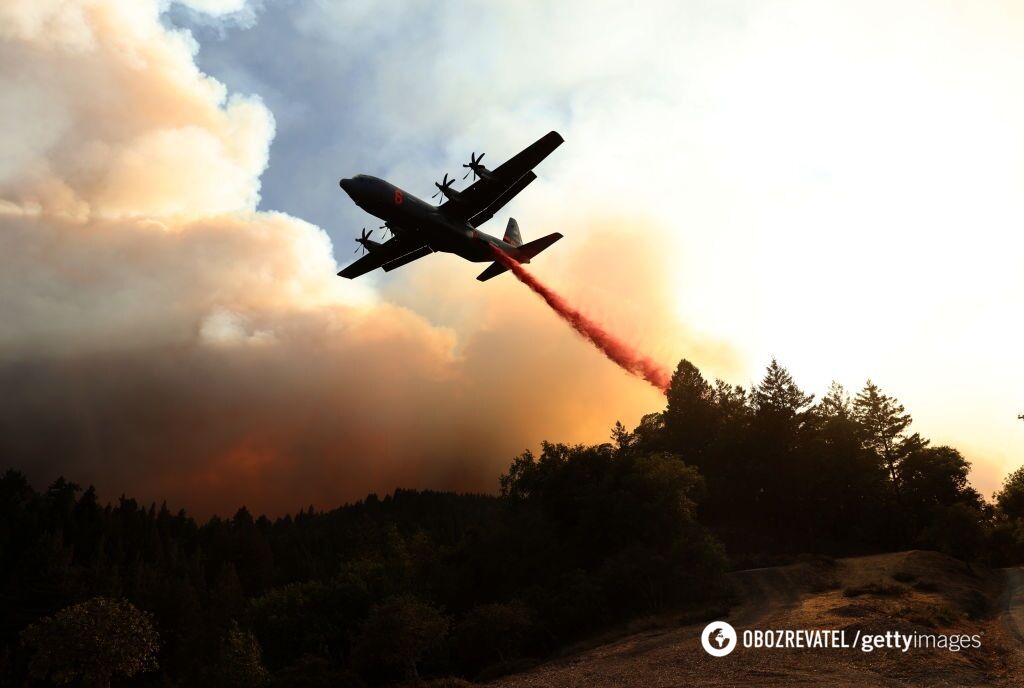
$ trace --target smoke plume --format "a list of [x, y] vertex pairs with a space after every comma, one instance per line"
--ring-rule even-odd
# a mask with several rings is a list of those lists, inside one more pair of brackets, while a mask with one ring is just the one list
[[671, 373], [664, 367], [636, 350], [610, 333], [603, 327], [572, 306], [561, 296], [543, 284], [519, 263], [497, 248], [493, 246], [491, 248], [497, 259], [515, 274], [518, 279], [537, 294], [578, 333], [593, 344], [608, 358], [629, 373], [642, 378], [662, 392], [667, 392], [671, 381]]
[[[60, 475], [84, 485], [94, 483], [102, 500], [121, 494], [183, 507], [196, 514], [231, 513], [241, 505], [275, 515], [313, 504], [321, 508], [400, 487], [491, 491], [513, 455], [545, 439], [586, 443], [603, 438], [616, 419], [630, 425], [662, 402], [655, 391], [620, 374], [520, 294], [510, 278], [474, 290], [473, 266], [440, 254], [390, 278], [379, 288], [339, 279], [330, 238], [319, 227], [288, 214], [259, 209], [260, 189], [275, 129], [274, 117], [257, 95], [238, 95], [196, 67], [194, 38], [163, 23], [163, 0], [92, 0], [82, 3], [0, 2], [0, 109], [11, 123], [0, 134], [0, 353], [0, 469], [18, 468], [40, 487]], [[671, 296], [655, 244], [633, 236], [627, 253], [603, 254], [618, 242], [597, 240], [574, 231], [574, 250], [559, 268], [606, 322], [648, 333], [645, 344], [730, 366], [718, 344], [711, 348], [671, 318]], [[601, 309], [623, 307], [626, 295], [651, 305], [642, 323]], [[198, 9], [233, 10], [237, 0], [192, 0]], [[559, 219], [564, 226], [602, 226], [590, 216]], [[356, 171], [354, 160], [341, 156], [338, 173]], [[615, 354], [635, 371], [643, 368], [632, 357]], [[601, 286], [589, 279], [596, 264], [603, 271]]]

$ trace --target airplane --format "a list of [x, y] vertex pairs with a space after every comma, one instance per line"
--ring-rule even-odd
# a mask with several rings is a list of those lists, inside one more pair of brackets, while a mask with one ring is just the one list
[[464, 179], [472, 174], [474, 179], [470, 186], [460, 191], [450, 188], [456, 178], [449, 179], [447, 172], [432, 198], [440, 197], [439, 205], [435, 206], [379, 178], [362, 174], [340, 180], [339, 185], [359, 207], [386, 222], [379, 228], [393, 235], [385, 242], [374, 241], [364, 228], [356, 241], [366, 254], [340, 271], [339, 276], [352, 279], [381, 267], [388, 272], [437, 251], [452, 253], [472, 262], [493, 262], [476, 279], [486, 281], [506, 271], [507, 267], [495, 259], [493, 248], [499, 249], [519, 263], [525, 263], [563, 237], [560, 233], [554, 233], [524, 244], [516, 221], [510, 217], [502, 239], [480, 231], [480, 227], [537, 177], [532, 170], [563, 142], [563, 138], [553, 130], [495, 169], [489, 170], [481, 163], [484, 153], [472, 152]]

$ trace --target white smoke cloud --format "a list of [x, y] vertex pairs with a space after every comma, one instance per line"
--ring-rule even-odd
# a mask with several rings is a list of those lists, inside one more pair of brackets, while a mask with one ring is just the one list
[[2, 144], [15, 153], [0, 170], [0, 196], [16, 205], [83, 221], [96, 217], [198, 217], [255, 208], [259, 195], [259, 175], [266, 166], [268, 146], [273, 133], [273, 118], [257, 97], [228, 96], [223, 85], [198, 71], [193, 58], [198, 47], [187, 32], [166, 30], [159, 20], [160, 4], [152, 0], [137, 2], [5, 3], [0, 19], [5, 27], [2, 46], [4, 107], [19, 125], [4, 129]]

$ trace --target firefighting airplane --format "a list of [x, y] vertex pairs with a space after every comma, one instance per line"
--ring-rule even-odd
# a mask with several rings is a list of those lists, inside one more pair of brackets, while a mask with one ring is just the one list
[[[537, 177], [532, 170], [564, 141], [557, 132], [552, 131], [497, 168], [489, 170], [481, 162], [485, 154], [471, 154], [464, 179], [473, 174], [474, 182], [461, 192], [451, 188], [453, 181], [446, 173], [441, 183], [435, 182], [440, 205], [434, 206], [379, 178], [362, 174], [340, 180], [340, 186], [359, 207], [386, 222], [380, 229], [391, 232], [392, 238], [382, 243], [372, 239], [364, 228], [357, 241], [366, 254], [339, 272], [339, 276], [352, 279], [382, 266], [385, 271], [391, 271], [436, 251], [453, 253], [473, 262], [494, 261], [493, 246], [520, 263], [525, 263], [563, 237], [557, 232], [523, 245], [516, 220], [509, 219], [503, 238], [499, 239], [477, 229]], [[508, 269], [496, 260], [476, 278], [481, 281], [489, 280]]]

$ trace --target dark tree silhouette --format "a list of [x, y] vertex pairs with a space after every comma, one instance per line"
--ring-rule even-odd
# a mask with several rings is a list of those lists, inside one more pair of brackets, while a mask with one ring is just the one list
[[[934, 446], [911, 430], [911, 414], [871, 382], [853, 399], [835, 382], [817, 403], [775, 359], [750, 391], [718, 380], [711, 384], [688, 360], [678, 365], [663, 410], [646, 414], [632, 432], [618, 422], [608, 444], [577, 446], [549, 443], [515, 458], [500, 479], [497, 497], [400, 490], [323, 512], [310, 508], [273, 520], [239, 508], [230, 519], [214, 517], [201, 524], [165, 505], [141, 505], [124, 495], [110, 504], [62, 477], [39, 493], [16, 471], [0, 475], [0, 665], [0, 685], [26, 685], [33, 676], [96, 685], [153, 668], [143, 681], [156, 685], [372, 686], [438, 676], [487, 677], [523, 656], [544, 657], [565, 644], [642, 614], [718, 607], [726, 602], [725, 569], [786, 562], [802, 551], [842, 555], [915, 547], [936, 548], [967, 559], [989, 558], [1007, 564], [1024, 560], [1024, 468], [1008, 477], [991, 508], [968, 483], [969, 461], [952, 447]], [[93, 646], [69, 644], [87, 624], [100, 629]], [[144, 641], [149, 618], [160, 630], [160, 648]]]
[[398, 679], [411, 679], [419, 683], [419, 663], [427, 651], [440, 645], [448, 634], [449, 622], [437, 609], [410, 596], [395, 597], [372, 608], [356, 642], [354, 650], [356, 661], [370, 677], [387, 676], [392, 670], [398, 669]]
[[91, 688], [107, 688], [114, 676], [132, 677], [138, 673], [157, 669], [158, 635], [153, 627], [151, 616], [128, 602], [97, 597], [87, 601], [71, 606], [26, 628], [21, 635], [22, 641], [31, 651], [29, 671], [34, 678], [51, 681], [59, 685], [78, 682]]
[[259, 644], [251, 632], [241, 629], [237, 622], [232, 621], [222, 642], [219, 660], [214, 671], [215, 684], [229, 688], [257, 688], [266, 684], [269, 677], [268, 673], [262, 662], [262, 652]]
[[853, 408], [851, 398], [842, 385], [833, 380], [828, 391], [819, 402], [816, 410], [819, 415], [825, 418], [845, 421], [851, 419], [853, 414]]
[[806, 395], [796, 384], [790, 373], [773, 358], [770, 363], [762, 380], [754, 389], [751, 398], [752, 407], [755, 413], [766, 415], [777, 415], [783, 417], [797, 417], [813, 402], [813, 395]]
[[1024, 518], [1024, 466], [1021, 466], [1005, 478], [1001, 490], [995, 494], [996, 504], [1001, 513], [1011, 519], [1019, 519]]
[[693, 465], [700, 467], [705, 466], [708, 447], [715, 435], [718, 416], [716, 407], [714, 390], [693, 364], [684, 359], [679, 364], [673, 376], [667, 395], [667, 405], [664, 415], [665, 426], [670, 429], [668, 440], [670, 448], [682, 456]]
[[854, 414], [861, 427], [864, 446], [873, 452], [880, 459], [889, 475], [892, 487], [898, 498], [900, 494], [900, 465], [906, 456], [924, 444], [917, 434], [907, 436], [906, 431], [912, 421], [911, 416], [895, 398], [886, 395], [869, 379], [864, 388], [854, 400]]
[[492, 603], [477, 606], [470, 611], [454, 630], [454, 645], [464, 665], [478, 671], [492, 665], [504, 665], [507, 661], [516, 657], [523, 651], [532, 622], [532, 615], [528, 607], [520, 603]]

